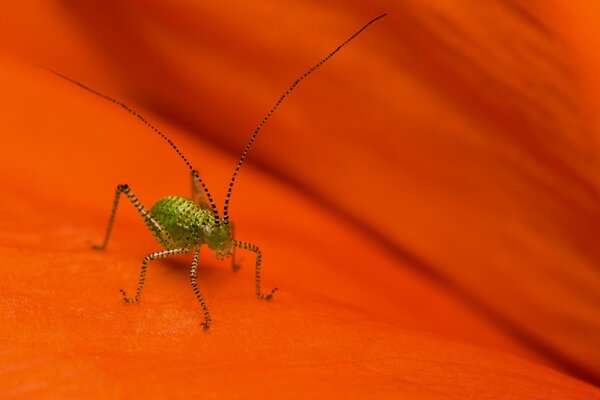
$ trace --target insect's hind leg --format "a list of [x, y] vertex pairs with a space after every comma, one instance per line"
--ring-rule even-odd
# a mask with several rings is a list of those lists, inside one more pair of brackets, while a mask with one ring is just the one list
[[108, 224], [103, 242], [100, 245], [96, 244], [92, 244], [92, 248], [95, 250], [104, 250], [108, 244], [120, 198], [121, 193], [125, 194], [145, 221], [147, 226], [149, 227], [155, 237], [159, 238], [160, 233], [163, 229], [151, 216], [149, 212], [140, 202], [127, 184], [118, 184], [116, 190], [112, 208]]
[[127, 297], [127, 293], [122, 289], [119, 290], [123, 296], [124, 302], [130, 304], [135, 303], [139, 300], [145, 281], [147, 270], [147, 266], [148, 262], [156, 259], [161, 258], [169, 257], [175, 255], [187, 253], [189, 252], [189, 248], [181, 248], [175, 249], [166, 250], [149, 254], [143, 259], [141, 269], [140, 275], [137, 288], [135, 296], [131, 298]]
[[190, 174], [191, 182], [192, 196], [192, 200], [196, 202], [204, 209], [211, 209], [211, 208], [208, 202], [205, 198], [202, 190], [198, 181], [195, 177], [195, 173], [193, 170]]
[[190, 280], [192, 288], [202, 308], [203, 313], [206, 321], [202, 324], [205, 329], [209, 329], [211, 322], [211, 318], [208, 309], [202, 296], [198, 288], [197, 283], [197, 269], [199, 257], [200, 249], [201, 248], [197, 247], [194, 252], [193, 260], [190, 272]]
[[271, 289], [270, 293], [266, 295], [262, 293], [261, 288], [261, 274], [262, 254], [259, 248], [255, 245], [250, 243], [233, 240], [234, 246], [244, 249], [249, 250], [256, 253], [255, 281], [256, 289], [256, 294], [259, 299], [270, 300], [278, 289], [279, 288], [275, 288]]

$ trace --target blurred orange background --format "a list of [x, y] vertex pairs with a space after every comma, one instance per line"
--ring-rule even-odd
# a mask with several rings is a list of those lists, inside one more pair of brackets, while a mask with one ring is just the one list
[[[600, 122], [600, 33], [597, 2], [490, 1], [248, 2], [85, 1], [67, 0], [50, 2], [28, 1], [1, 4], [0, 71], [3, 155], [0, 160], [0, 273], [0, 398], [258, 397], [441, 398], [600, 398], [600, 244]], [[203, 248], [198, 282], [215, 322], [210, 332], [201, 331], [202, 314], [188, 282], [191, 256], [152, 262], [140, 304], [124, 306], [117, 289], [134, 287], [142, 258], [159, 248], [131, 206], [123, 201], [107, 252], [93, 253], [85, 241], [102, 238], [116, 183], [128, 183], [147, 207], [164, 194], [189, 195], [189, 176], [185, 165], [161, 139], [126, 112], [35, 66], [45, 65], [126, 102], [166, 132], [199, 170], [220, 205], [235, 164], [252, 131], [283, 91], [299, 76], [370, 19], [384, 12], [389, 13], [299, 86], [262, 130], [236, 183], [231, 212], [238, 238], [258, 244], [264, 253], [263, 286], [281, 288], [272, 303], [258, 302], [253, 293], [254, 254], [241, 254], [242, 270], [235, 274]]]

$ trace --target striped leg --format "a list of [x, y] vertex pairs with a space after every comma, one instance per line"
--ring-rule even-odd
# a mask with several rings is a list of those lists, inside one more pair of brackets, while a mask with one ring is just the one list
[[279, 288], [273, 288], [270, 293], [266, 295], [262, 293], [261, 288], [261, 272], [262, 254], [259, 248], [255, 245], [250, 243], [233, 240], [234, 247], [238, 247], [243, 249], [252, 251], [252, 252], [256, 253], [256, 272], [255, 276], [256, 292], [257, 297], [260, 299], [270, 300], [278, 289]]
[[149, 254], [144, 258], [142, 263], [140, 275], [136, 292], [135, 296], [133, 298], [129, 298], [124, 290], [120, 289], [124, 302], [130, 304], [135, 303], [139, 300], [144, 284], [146, 276], [148, 262], [159, 258], [163, 258], [175, 255], [182, 254], [189, 252], [189, 248], [180, 248], [176, 249], [166, 250]]
[[203, 313], [206, 321], [202, 324], [204, 329], [209, 329], [211, 322], [211, 318], [208, 309], [202, 296], [198, 288], [197, 283], [197, 269], [200, 251], [200, 247], [197, 247], [194, 252], [194, 255], [190, 273], [190, 279], [192, 288], [202, 308]]
[[[231, 266], [233, 272], [237, 272], [240, 268], [240, 264], [236, 262], [236, 248], [234, 247], [232, 251]], [[230, 230], [230, 238], [233, 242], [235, 238], [235, 226], [233, 222], [229, 222]]]
[[195, 179], [194, 172], [190, 172], [191, 184], [191, 189], [192, 195], [191, 197], [193, 201], [198, 203], [203, 209], [210, 209], [209, 203], [205, 200], [204, 196], [197, 179]]
[[155, 237], [160, 237], [160, 234], [163, 229], [151, 216], [149, 212], [144, 207], [133, 193], [127, 184], [118, 184], [116, 190], [112, 208], [104, 240], [101, 245], [92, 244], [92, 248], [95, 250], [104, 250], [108, 244], [120, 198], [120, 194], [124, 193], [129, 199], [140, 214]]

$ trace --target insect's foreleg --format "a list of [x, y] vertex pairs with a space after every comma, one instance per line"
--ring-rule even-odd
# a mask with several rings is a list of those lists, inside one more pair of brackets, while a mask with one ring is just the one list
[[108, 244], [120, 198], [120, 194], [124, 193], [132, 203], [137, 210], [144, 219], [147, 225], [155, 236], [163, 230], [154, 219], [150, 215], [150, 214], [144, 207], [133, 193], [127, 184], [119, 184], [116, 189], [112, 209], [110, 215], [108, 224], [103, 242], [100, 245], [92, 244], [92, 248], [96, 250], [104, 250]]
[[255, 274], [256, 294], [259, 299], [270, 300], [278, 289], [277, 288], [273, 288], [270, 293], [266, 295], [262, 293], [261, 288], [261, 274], [262, 254], [259, 248], [255, 245], [250, 243], [233, 240], [234, 246], [244, 249], [249, 250], [256, 253], [256, 270]]
[[123, 300], [128, 304], [132, 303], [136, 303], [139, 299], [143, 288], [146, 276], [148, 262], [159, 258], [163, 258], [175, 255], [182, 254], [189, 252], [189, 248], [181, 248], [177, 249], [166, 250], [149, 254], [144, 258], [142, 263], [140, 275], [136, 292], [135, 296], [133, 298], [129, 298], [124, 290], [120, 288], [120, 291], [123, 296]]
[[198, 288], [197, 283], [197, 269], [199, 257], [200, 249], [198, 246], [194, 251], [194, 255], [190, 273], [190, 280], [192, 288], [202, 308], [203, 314], [204, 312], [205, 322], [201, 325], [203, 325], [204, 329], [209, 329], [211, 322], [211, 318], [208, 309], [202, 296]]
[[[240, 268], [240, 264], [236, 262], [236, 248], [234, 247], [232, 252], [231, 263], [232, 270], [235, 272], [239, 270]], [[230, 238], [233, 242], [235, 238], [235, 226], [233, 222], [229, 222], [230, 230]]]

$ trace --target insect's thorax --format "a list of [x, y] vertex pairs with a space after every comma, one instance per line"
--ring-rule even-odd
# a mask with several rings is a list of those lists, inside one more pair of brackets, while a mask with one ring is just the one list
[[211, 210], [202, 207], [191, 199], [175, 196], [168, 196], [158, 200], [153, 206], [150, 212], [153, 218], [160, 227], [150, 227], [155, 237], [167, 249], [180, 248], [189, 248], [206, 243], [219, 257], [226, 257], [230, 255], [233, 246], [231, 240], [228, 225], [222, 224], [216, 228], [215, 218]]

